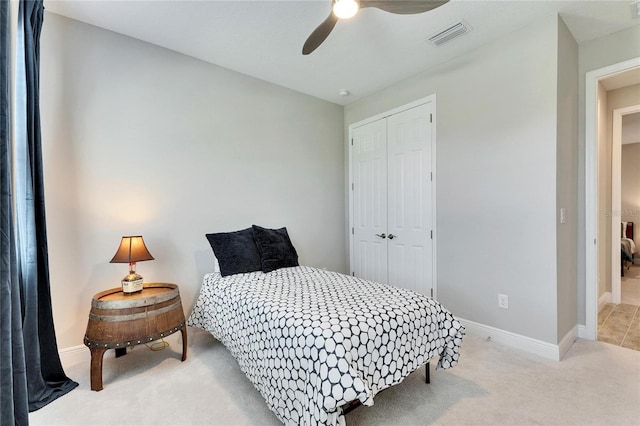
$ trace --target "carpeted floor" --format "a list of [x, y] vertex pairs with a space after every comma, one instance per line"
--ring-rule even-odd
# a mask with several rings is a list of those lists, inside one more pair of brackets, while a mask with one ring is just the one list
[[[432, 384], [424, 384], [424, 368], [415, 372], [402, 383], [379, 394], [373, 407], [360, 407], [347, 416], [347, 425], [535, 425], [640, 425], [640, 352], [600, 342], [577, 340], [562, 362], [551, 361], [467, 334], [463, 342], [460, 363], [451, 370], [432, 371]], [[268, 409], [261, 396], [246, 378], [227, 349], [205, 332], [189, 328], [189, 353], [186, 362], [180, 363], [179, 333], [169, 337], [171, 348], [155, 353], [142, 346], [137, 346], [126, 356], [115, 359], [112, 350], [104, 356], [104, 391], [94, 392], [89, 389], [89, 365], [84, 363], [66, 367], [67, 374], [80, 383], [79, 388], [29, 416], [31, 425], [278, 425], [278, 420]]]

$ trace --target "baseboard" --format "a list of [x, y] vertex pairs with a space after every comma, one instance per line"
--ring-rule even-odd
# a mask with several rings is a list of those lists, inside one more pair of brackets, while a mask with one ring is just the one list
[[588, 339], [586, 331], [586, 325], [579, 325], [581, 324], [577, 325], [578, 338], [584, 339]]
[[575, 341], [577, 334], [577, 327], [574, 327], [562, 340], [559, 345], [549, 343], [493, 327], [467, 320], [458, 318], [465, 328], [468, 333], [486, 338], [490, 337], [493, 341], [543, 357], [549, 359], [557, 361], [561, 360], [564, 355]]
[[90, 352], [88, 348], [84, 345], [80, 345], [72, 347], [59, 350], [60, 359], [62, 364], [65, 368], [78, 363], [90, 363]]
[[558, 360], [562, 360], [562, 359], [577, 339], [579, 335], [579, 327], [580, 326], [576, 325], [562, 338], [558, 345], [558, 356], [559, 356]]
[[601, 310], [604, 305], [608, 303], [612, 303], [612, 293], [610, 292], [605, 292], [599, 297], [598, 302], [598, 312]]

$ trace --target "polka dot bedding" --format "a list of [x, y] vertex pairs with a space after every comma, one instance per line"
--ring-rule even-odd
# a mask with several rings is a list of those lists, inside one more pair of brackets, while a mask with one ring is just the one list
[[439, 357], [437, 368], [449, 368], [457, 364], [464, 328], [439, 302], [415, 292], [311, 267], [301, 266], [279, 269], [268, 273], [254, 272], [223, 277], [218, 273], [207, 274], [188, 324], [208, 331], [229, 349], [248, 378], [261, 393], [272, 411], [286, 425], [345, 425], [342, 406], [357, 399], [365, 405], [373, 405], [373, 397], [380, 391], [398, 383], [433, 357]]

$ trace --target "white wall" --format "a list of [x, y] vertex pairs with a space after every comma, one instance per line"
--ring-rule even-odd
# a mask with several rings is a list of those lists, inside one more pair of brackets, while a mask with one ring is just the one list
[[[585, 130], [586, 126], [585, 115], [585, 85], [586, 73], [598, 69], [635, 58], [640, 57], [640, 25], [638, 25], [608, 36], [581, 43], [579, 47], [579, 105], [578, 126], [579, 134], [578, 157], [578, 206], [585, 206]], [[578, 212], [578, 270], [577, 274], [578, 282], [578, 324], [586, 324], [586, 288], [585, 265], [586, 260], [585, 245], [586, 226], [585, 210], [581, 207]]]
[[[557, 58], [558, 62], [557, 101], [557, 204], [556, 208], [557, 240], [557, 307], [558, 317], [557, 334], [559, 340], [572, 330], [577, 323], [577, 219], [578, 215], [577, 194], [578, 140], [578, 45], [562, 19], [558, 19], [558, 45]], [[565, 223], [561, 223], [560, 212], [561, 207], [566, 211]]]
[[[438, 298], [455, 314], [466, 319], [551, 343], [557, 343], [556, 242], [556, 179], [557, 41], [558, 17], [551, 17], [506, 37], [388, 88], [345, 108], [345, 126], [432, 94], [437, 96], [437, 242]], [[509, 295], [509, 311], [497, 308], [497, 293]]]
[[640, 249], [640, 142], [622, 145], [622, 158], [621, 171], [622, 175], [621, 184], [621, 200], [622, 202], [621, 209], [623, 213], [621, 220], [629, 222], [634, 222], [635, 240], [636, 246]]
[[302, 263], [347, 272], [344, 245], [344, 188], [343, 107], [317, 99], [133, 39], [46, 12], [42, 37], [41, 100], [45, 181], [53, 310], [60, 349], [82, 344], [92, 294], [116, 286], [128, 270], [125, 264], [109, 264], [122, 235], [142, 234], [155, 261], [138, 263], [138, 272], [149, 282], [178, 282], [185, 310], [190, 311], [204, 274], [212, 270], [212, 253], [204, 233], [236, 230], [254, 223], [269, 227], [287, 226]]

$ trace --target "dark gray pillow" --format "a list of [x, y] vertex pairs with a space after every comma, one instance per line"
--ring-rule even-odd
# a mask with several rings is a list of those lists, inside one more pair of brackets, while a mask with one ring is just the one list
[[298, 266], [298, 256], [296, 250], [292, 244], [285, 227], [278, 229], [267, 229], [253, 224], [254, 237], [261, 259], [262, 271], [266, 273], [280, 268]]
[[226, 276], [241, 273], [260, 271], [262, 267], [261, 257], [255, 242], [252, 227], [247, 229], [225, 233], [219, 233], [205, 234], [208, 240], [218, 261], [221, 275]]

